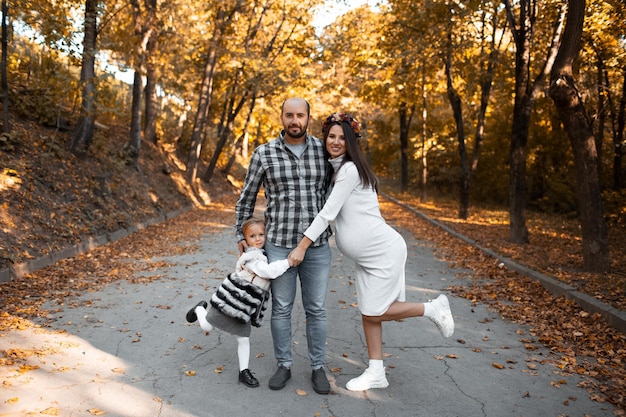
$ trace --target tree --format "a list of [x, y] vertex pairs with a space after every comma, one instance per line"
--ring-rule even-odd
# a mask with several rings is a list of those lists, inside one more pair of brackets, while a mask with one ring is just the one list
[[232, 4], [218, 4], [212, 33], [209, 43], [208, 51], [205, 63], [197, 109], [194, 121], [191, 142], [191, 147], [188, 155], [187, 164], [187, 180], [193, 187], [197, 178], [198, 168], [202, 147], [202, 135], [206, 122], [211, 103], [214, 80], [216, 70], [223, 36], [228, 27], [231, 23], [236, 13], [238, 13], [243, 4], [243, 0], [237, 0]]
[[0, 67], [1, 75], [1, 80], [3, 111], [3, 133], [11, 133], [11, 127], [9, 123], [9, 100], [8, 89], [7, 66], [8, 42], [8, 26], [7, 22], [9, 9], [7, 0], [2, 0], [2, 51]]
[[146, 2], [148, 8], [149, 18], [148, 18], [150, 30], [146, 45], [145, 63], [146, 73], [146, 82], [144, 92], [145, 108], [144, 139], [147, 141], [155, 144], [158, 142], [157, 131], [157, 96], [156, 92], [158, 72], [157, 71], [156, 54], [159, 48], [159, 23], [156, 18], [157, 4], [157, 0], [150, 0]]
[[401, 191], [407, 191], [409, 182], [408, 159], [408, 154], [409, 132], [416, 105], [414, 102], [409, 109], [406, 102], [402, 101], [400, 104], [398, 113], [400, 122], [400, 144], [401, 166]]
[[533, 44], [533, 33], [536, 28], [537, 10], [538, 6], [534, 0], [519, 0], [519, 15], [517, 21], [512, 0], [503, 0], [515, 45], [515, 97], [509, 156], [510, 171], [509, 180], [510, 241], [514, 243], [524, 244], [529, 242], [525, 213], [528, 197], [528, 189], [526, 177], [526, 165], [528, 136], [530, 117], [534, 103], [550, 71], [560, 40], [565, 12], [565, 7], [561, 8], [555, 25], [551, 45], [542, 69], [534, 82], [530, 82], [531, 49]]
[[92, 142], [95, 123], [96, 109], [95, 57], [97, 50], [96, 42], [98, 33], [97, 26], [97, 14], [98, 0], [85, 0], [85, 11], [84, 34], [81, 73], [80, 79], [82, 86], [80, 119], [74, 133], [71, 145], [71, 151], [76, 152], [82, 143], [86, 151]]
[[622, 171], [622, 160], [626, 152], [626, 138], [624, 138], [624, 131], [626, 123], [626, 68], [623, 69], [622, 86], [622, 92], [619, 107], [616, 126], [616, 130], [614, 133], [614, 138], [613, 145], [614, 151], [613, 176], [613, 185], [615, 189], [620, 189], [624, 187], [624, 175]]
[[[156, 0], [146, 0], [143, 9], [139, 0], [131, 0], [135, 39], [135, 61], [134, 77], [132, 93], [130, 137], [126, 147], [127, 154], [133, 159], [135, 168], [139, 169], [138, 160], [140, 151], [142, 131], [141, 125], [142, 117], [141, 109], [143, 93], [143, 75], [147, 74], [147, 62], [151, 60], [149, 52], [154, 53], [157, 35], [156, 22]], [[151, 73], [150, 88], [145, 97], [146, 113], [150, 112], [150, 119], [146, 118], [146, 125], [150, 127], [151, 141], [155, 141], [156, 110], [153, 101], [155, 97], [155, 85], [154, 74]], [[150, 43], [152, 48], [147, 48]]]
[[564, 127], [569, 137], [574, 154], [578, 192], [579, 215], [581, 220], [583, 255], [583, 269], [588, 272], [607, 272], [610, 268], [608, 236], [602, 212], [602, 208], [597, 153], [592, 125], [575, 84], [572, 67], [579, 50], [585, 12], [585, 0], [569, 0], [569, 8], [563, 36], [550, 76], [550, 96], [553, 100]]

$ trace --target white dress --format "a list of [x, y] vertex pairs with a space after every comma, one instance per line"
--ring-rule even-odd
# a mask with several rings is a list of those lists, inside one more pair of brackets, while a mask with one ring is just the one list
[[[405, 240], [399, 233], [386, 223], [381, 215], [377, 194], [371, 187], [363, 188], [357, 169], [353, 162], [349, 161], [336, 172], [334, 184], [326, 203], [304, 234], [313, 241], [327, 228], [330, 222], [335, 221], [336, 233], [336, 242], [341, 252], [355, 262], [357, 296], [359, 309], [362, 314], [370, 316], [379, 316], [385, 313], [393, 302], [405, 300], [405, 264], [407, 256], [407, 250]], [[336, 171], [344, 156], [340, 157], [329, 160]]]

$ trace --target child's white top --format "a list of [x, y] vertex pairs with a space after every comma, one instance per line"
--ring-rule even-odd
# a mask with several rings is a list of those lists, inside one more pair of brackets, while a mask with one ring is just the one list
[[251, 282], [261, 288], [267, 291], [270, 287], [270, 280], [279, 277], [290, 267], [287, 259], [276, 261], [269, 263], [263, 250], [255, 247], [249, 247], [239, 258], [236, 265], [236, 274], [240, 277]]

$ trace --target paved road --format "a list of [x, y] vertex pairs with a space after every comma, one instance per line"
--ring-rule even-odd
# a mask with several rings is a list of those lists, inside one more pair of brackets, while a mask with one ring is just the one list
[[[362, 373], [367, 357], [354, 291], [351, 261], [343, 259], [335, 247], [327, 306], [329, 323], [327, 368], [332, 390], [327, 396], [316, 394], [311, 387], [304, 329], [304, 313], [298, 301], [294, 319], [294, 363], [291, 380], [283, 391], [268, 390], [267, 383], [275, 368], [268, 321], [261, 329], [253, 329], [251, 368], [262, 384], [254, 390], [236, 382], [238, 370], [235, 337], [215, 331], [207, 337], [197, 326], [185, 323], [185, 312], [200, 299], [207, 299], [220, 280], [234, 267], [236, 256], [231, 227], [214, 225], [201, 240], [198, 253], [145, 261], [161, 261], [163, 266], [153, 273], [162, 277], [150, 284], [115, 283], [100, 291], [89, 292], [61, 306], [49, 303], [51, 327], [10, 332], [0, 339], [0, 349], [32, 349], [27, 368], [0, 367], [0, 416], [58, 415], [74, 417], [100, 415], [120, 417], [322, 416], [348, 417], [363, 416], [461, 416], [465, 417], [542, 416], [613, 416], [613, 406], [592, 401], [584, 389], [577, 387], [580, 378], [560, 375], [551, 354], [545, 349], [527, 350], [528, 329], [500, 320], [496, 313], [449, 294], [456, 325], [455, 336], [444, 340], [429, 319], [414, 319], [384, 324], [385, 357], [390, 388], [359, 393], [345, 390], [346, 381]], [[416, 240], [405, 232], [409, 249], [407, 269], [407, 299], [417, 301], [433, 298], [450, 286], [464, 283], [443, 262], [434, 258], [430, 243]]]

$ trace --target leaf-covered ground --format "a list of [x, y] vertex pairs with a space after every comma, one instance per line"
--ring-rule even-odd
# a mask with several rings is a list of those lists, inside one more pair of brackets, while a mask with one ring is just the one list
[[[30, 122], [20, 122], [10, 139], [0, 143], [0, 268], [41, 256], [77, 242], [87, 236], [105, 233], [204, 201], [211, 204], [187, 211], [175, 218], [16, 280], [0, 284], [0, 333], [33, 325], [30, 319], [47, 314], [40, 307], [45, 300], [63, 299], [69, 305], [73, 296], [137, 274], [136, 268], [152, 269], [156, 266], [131, 261], [176, 251], [192, 251], [202, 229], [197, 223], [208, 220], [232, 222], [236, 192], [220, 175], [216, 175], [207, 194], [193, 195], [184, 184], [176, 158], [152, 144], [142, 144], [141, 172], [120, 161], [127, 130], [112, 128], [98, 133], [90, 152], [80, 157], [72, 156], [65, 151], [68, 137]], [[459, 278], [462, 284], [449, 289], [459, 296], [490, 306], [506, 319], [528, 325], [533, 333], [521, 337], [530, 351], [539, 343], [547, 346], [562, 359], [554, 364], [556, 371], [587, 376], [583, 383], [595, 400], [615, 403], [626, 416], [626, 336], [609, 327], [601, 317], [583, 311], [571, 301], [551, 296], [536, 283], [498, 265], [478, 250], [446, 233], [407, 210], [384, 200], [381, 208], [389, 222], [410, 230], [419, 238], [432, 242], [439, 255], [453, 266], [471, 270]], [[532, 213], [527, 214], [532, 244], [521, 247], [508, 243], [507, 211], [474, 210], [466, 223], [456, 220], [455, 205], [421, 205], [416, 197], [394, 194], [399, 199], [451, 227], [482, 245], [530, 267], [564, 281], [622, 310], [626, 309], [625, 256], [626, 232], [614, 225], [610, 231], [614, 271], [603, 276], [577, 272], [581, 264], [579, 231], [576, 221]], [[0, 350], [0, 366], [15, 366], [25, 355], [45, 353]], [[153, 275], [142, 279], [147, 281], [160, 278]], [[165, 165], [171, 172], [165, 175]]]

